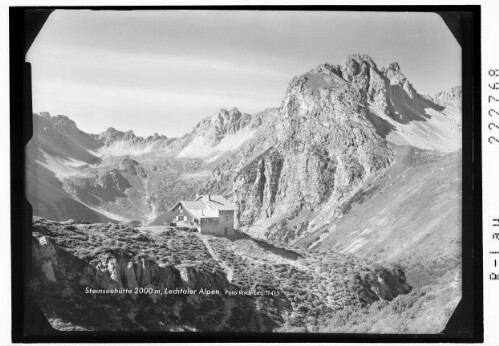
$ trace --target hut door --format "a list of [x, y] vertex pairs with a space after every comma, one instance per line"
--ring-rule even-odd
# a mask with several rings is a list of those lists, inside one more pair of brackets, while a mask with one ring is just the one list
[[228, 233], [228, 227], [225, 227], [224, 230], [224, 235], [227, 235]]

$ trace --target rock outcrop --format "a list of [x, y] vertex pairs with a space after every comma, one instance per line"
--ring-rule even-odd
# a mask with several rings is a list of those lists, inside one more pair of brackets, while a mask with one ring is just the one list
[[235, 152], [243, 145], [253, 138], [263, 120], [258, 116], [252, 116], [249, 114], [240, 112], [236, 107], [230, 110], [222, 109], [213, 116], [205, 118], [196, 125], [191, 132], [180, 138], [176, 142], [171, 145], [170, 149], [177, 154], [177, 158], [182, 159], [202, 159], [211, 162], [219, 160], [222, 157]]
[[[249, 143], [241, 149], [251, 161], [242, 167], [233, 164], [233, 199], [238, 207], [239, 226], [255, 235], [278, 241], [292, 241], [304, 230], [286, 229], [281, 226], [288, 221], [305, 217], [322, 209], [328, 210], [331, 220], [342, 215], [339, 206], [350, 198], [367, 181], [391, 165], [395, 154], [388, 143], [420, 146], [424, 148], [446, 151], [455, 150], [459, 145], [460, 126], [453, 113], [444, 107], [450, 103], [442, 99], [459, 99], [458, 89], [434, 99], [420, 95], [403, 74], [399, 65], [394, 63], [380, 69], [369, 56], [355, 54], [349, 57], [340, 65], [322, 64], [308, 72], [291, 80], [275, 121], [266, 133], [265, 145], [256, 146]], [[246, 150], [252, 145], [258, 149], [257, 155]]]
[[125, 171], [132, 175], [138, 176], [141, 178], [147, 178], [148, 175], [146, 171], [140, 164], [140, 163], [133, 159], [128, 155], [126, 155], [121, 161], [118, 166], [120, 169]]
[[[125, 192], [127, 188], [131, 187], [131, 186], [127, 179], [123, 176], [119, 170], [114, 169], [104, 173], [100, 178], [101, 185], [104, 191], [109, 191], [114, 189], [121, 192]], [[137, 175], [137, 172], [134, 166], [129, 170], [133, 170], [133, 174]]]
[[303, 75], [295, 78], [291, 81], [285, 98], [279, 110], [280, 121], [276, 127], [275, 138], [275, 147], [265, 153], [241, 170], [234, 179], [234, 202], [238, 205], [240, 225], [244, 227], [252, 224], [256, 219], [294, 217], [303, 211], [312, 212], [329, 201], [340, 201], [348, 196], [368, 178], [388, 166], [392, 160], [393, 155], [385, 140], [378, 134], [366, 115], [366, 106], [370, 99], [388, 107], [386, 84], [387, 79], [376, 68], [372, 60], [355, 56], [350, 58], [341, 66], [322, 65]]
[[411, 291], [411, 287], [407, 284], [405, 275], [402, 269], [398, 267], [388, 268], [378, 266], [374, 271], [355, 274], [354, 281], [356, 286], [359, 290], [358, 295], [366, 302], [372, 303], [381, 299], [389, 301], [402, 294], [405, 294]]
[[227, 280], [225, 272], [219, 271], [208, 271], [204, 269], [197, 266], [191, 265], [184, 265], [179, 268], [181, 277], [185, 286], [195, 290], [208, 289], [213, 289], [218, 290], [222, 292], [226, 289], [229, 289], [233, 287]]
[[[245, 127], [249, 125], [252, 117], [246, 113], [242, 113], [235, 107], [229, 110], [222, 109], [215, 115], [211, 118], [207, 118], [198, 124], [195, 129], [199, 134], [203, 133], [207, 138], [209, 143], [213, 145], [217, 144], [221, 139], [227, 135], [231, 135], [236, 133]], [[259, 124], [253, 124], [253, 126], [257, 126]]]
[[63, 179], [63, 186], [66, 191], [80, 200], [91, 205], [98, 205], [104, 202], [115, 202], [117, 198], [126, 198], [125, 191], [132, 186], [126, 178], [117, 169], [113, 169], [106, 172], [101, 176], [93, 177], [82, 177], [76, 176]]
[[[172, 265], [159, 266], [156, 262], [145, 257], [137, 257], [123, 249], [119, 249], [112, 251], [108, 251], [101, 253], [88, 263], [97, 269], [98, 276], [97, 285], [106, 289], [121, 288], [126, 288], [135, 292], [136, 289], [141, 288], [151, 289], [155, 292], [158, 290], [163, 293], [166, 288], [178, 288], [183, 286], [179, 271]], [[161, 294], [155, 293], [146, 295], [156, 303], [162, 298]], [[132, 299], [137, 299], [137, 295], [131, 295]]]

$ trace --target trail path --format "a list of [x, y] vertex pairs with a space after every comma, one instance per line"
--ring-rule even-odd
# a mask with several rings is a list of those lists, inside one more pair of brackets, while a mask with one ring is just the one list
[[218, 262], [224, 269], [226, 273], [228, 282], [231, 283], [233, 278], [234, 272], [232, 268], [230, 267], [222, 260], [220, 258], [214, 251], [209, 243], [209, 242], [206, 236], [198, 233], [195, 233], [201, 240], [204, 244], [206, 248], [214, 260]]
[[148, 215], [145, 216], [145, 220], [143, 221], [143, 225], [146, 226], [153, 221], [157, 216], [156, 208], [156, 204], [150, 200], [152, 196], [150, 193], [150, 178], [148, 177], [146, 178], [145, 178], [143, 183], [145, 194], [143, 198], [150, 211]]

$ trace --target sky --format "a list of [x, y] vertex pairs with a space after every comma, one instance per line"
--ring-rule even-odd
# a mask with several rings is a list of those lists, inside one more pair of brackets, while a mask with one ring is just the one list
[[254, 113], [280, 105], [289, 82], [294, 76], [302, 74], [322, 63], [341, 64], [346, 57], [356, 53], [370, 55], [379, 67], [395, 61], [399, 63], [401, 71], [421, 94], [432, 93], [461, 84], [461, 48], [439, 16], [431, 13], [348, 12], [230, 11], [115, 11], [59, 10], [52, 13], [27, 54], [26, 60], [32, 63], [33, 111], [66, 115], [75, 121], [80, 129], [89, 133], [99, 133], [111, 126], [122, 131], [133, 130], [137, 135], [146, 136], [156, 133], [176, 137], [187, 133], [203, 118], [214, 115], [221, 109], [237, 108], [243, 112]]

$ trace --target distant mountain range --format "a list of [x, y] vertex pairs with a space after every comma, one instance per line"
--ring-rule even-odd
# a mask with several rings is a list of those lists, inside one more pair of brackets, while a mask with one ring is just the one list
[[123, 132], [110, 128], [100, 134], [88, 134], [80, 131], [72, 120], [62, 115], [51, 117], [48, 113], [34, 114], [34, 135], [27, 148], [28, 196], [37, 215], [56, 220], [72, 218], [93, 221], [133, 221], [154, 224], [163, 223], [168, 207], [178, 199], [191, 197], [197, 192], [222, 193], [239, 205], [239, 225], [243, 228], [258, 224], [264, 229], [259, 236], [270, 230], [271, 238], [294, 239], [297, 234], [289, 229], [284, 236], [275, 235], [271, 226], [283, 219], [311, 218], [302, 214], [320, 214], [320, 210], [334, 210], [349, 199], [369, 179], [393, 164], [398, 146], [410, 145], [417, 148], [445, 153], [459, 150], [461, 125], [460, 86], [430, 96], [421, 96], [403, 75], [397, 62], [379, 69], [369, 56], [351, 55], [340, 65], [323, 64], [302, 75], [292, 78], [281, 106], [252, 115], [240, 112], [237, 108], [226, 110], [204, 119], [182, 138], [171, 138], [157, 134], [144, 138], [135, 136], [133, 131]]

